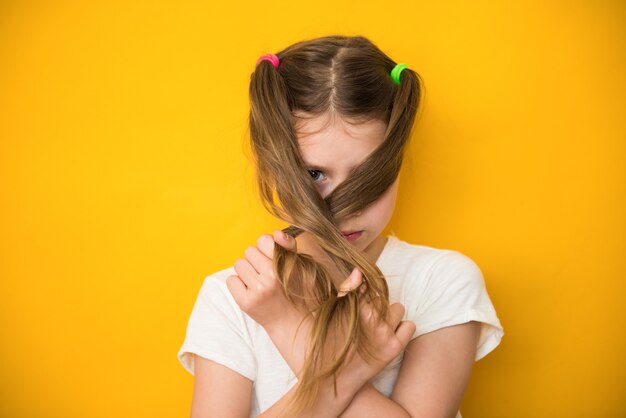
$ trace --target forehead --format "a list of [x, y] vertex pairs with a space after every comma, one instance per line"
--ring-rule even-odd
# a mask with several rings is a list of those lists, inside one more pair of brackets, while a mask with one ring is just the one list
[[349, 165], [350, 169], [360, 164], [383, 142], [387, 124], [379, 119], [372, 119], [364, 121], [353, 121], [327, 114], [312, 117], [295, 114], [295, 124], [299, 147], [303, 159], [309, 166], [329, 171]]

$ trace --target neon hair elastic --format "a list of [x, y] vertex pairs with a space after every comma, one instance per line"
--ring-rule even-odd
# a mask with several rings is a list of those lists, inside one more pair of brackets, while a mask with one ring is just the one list
[[409, 67], [408, 66], [407, 64], [398, 64], [391, 70], [390, 74], [393, 81], [398, 85], [400, 84], [400, 75], [403, 70]]
[[257, 60], [256, 65], [257, 65], [262, 61], [266, 60], [271, 62], [275, 68], [278, 68], [280, 62], [278, 57], [274, 54], [266, 54], [264, 55], [263, 55]]

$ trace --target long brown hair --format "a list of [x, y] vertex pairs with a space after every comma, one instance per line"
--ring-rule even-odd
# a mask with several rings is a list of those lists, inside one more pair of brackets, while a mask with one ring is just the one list
[[[374, 358], [372, 346], [360, 325], [358, 310], [360, 297], [368, 297], [380, 318], [388, 318], [389, 300], [385, 277], [376, 265], [346, 241], [337, 226], [339, 220], [366, 207], [377, 200], [395, 181], [400, 171], [404, 153], [421, 101], [423, 84], [418, 74], [409, 68], [401, 73], [400, 84], [395, 84], [389, 75], [396, 63], [365, 37], [327, 36], [296, 43], [276, 53], [281, 63], [276, 69], [269, 61], [261, 61], [251, 76], [249, 91], [250, 99], [249, 127], [253, 156], [256, 166], [259, 192], [264, 206], [270, 213], [291, 225], [283, 231], [295, 237], [306, 230], [346, 278], [355, 266], [362, 272], [366, 288], [365, 293], [352, 292], [338, 299], [335, 284], [324, 266], [309, 256], [288, 251], [276, 244], [274, 262], [275, 273], [287, 297], [294, 305], [307, 308], [314, 320], [301, 377], [291, 408], [294, 415], [313, 404], [323, 380], [333, 375], [334, 383], [353, 346], [366, 361]], [[324, 198], [317, 191], [299, 151], [294, 111], [316, 116], [329, 112], [356, 122], [377, 118], [387, 123], [384, 141], [349, 177]], [[324, 352], [329, 335], [340, 335], [341, 329], [345, 336], [330, 360]]]

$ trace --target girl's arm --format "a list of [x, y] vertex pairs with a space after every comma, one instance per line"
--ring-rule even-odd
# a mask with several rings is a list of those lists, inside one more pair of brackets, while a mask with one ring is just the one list
[[[381, 394], [369, 383], [362, 384], [363, 378], [345, 376], [341, 379], [337, 399], [331, 390], [322, 393], [313, 409], [307, 412], [312, 416], [371, 417], [455, 417], [474, 362], [475, 349], [481, 325], [475, 321], [465, 324], [444, 328], [421, 336], [411, 341], [407, 348], [396, 385], [390, 399]], [[241, 399], [251, 399], [252, 385], [251, 381], [226, 367], [195, 355], [195, 369], [194, 390], [191, 418], [213, 417], [248, 418], [251, 404]], [[306, 329], [304, 323], [292, 350], [290, 334], [286, 332], [287, 326], [278, 329], [272, 333], [288, 363], [295, 371], [301, 368], [300, 355]], [[295, 391], [296, 386], [261, 416], [265, 418], [275, 416], [290, 399]], [[330, 383], [324, 387], [332, 388]]]
[[[310, 321], [304, 321], [296, 332], [302, 318], [295, 316], [287, 316], [282, 323], [265, 328], [277, 348], [294, 373], [298, 375], [303, 365], [306, 346], [306, 340], [309, 334]], [[370, 382], [366, 380], [352, 397], [350, 402], [341, 415], [333, 415], [345, 418], [365, 418], [370, 417], [377, 418], [382, 416], [390, 418], [411, 418], [406, 410], [392, 399], [388, 398], [378, 391]], [[328, 400], [321, 400], [321, 402], [333, 402], [332, 398]], [[349, 394], [351, 388], [347, 388]], [[292, 340], [295, 334], [296, 339]]]
[[[227, 283], [229, 289], [242, 309], [266, 329], [268, 334], [296, 376], [302, 368], [307, 338], [309, 333], [304, 324], [297, 334], [298, 342], [292, 346], [292, 339], [300, 322], [304, 315], [294, 310], [286, 301], [273, 276], [272, 262], [274, 242], [292, 251], [296, 251], [296, 240], [285, 236], [278, 230], [272, 236], [262, 235], [257, 242], [257, 247], [249, 247], [246, 251], [246, 259], [237, 260], [235, 266], [238, 276], [230, 277]], [[359, 388], [358, 394], [345, 412], [344, 417], [356, 416], [360, 417], [369, 416], [407, 417], [409, 415], [399, 405], [379, 392], [366, 379]], [[354, 287], [360, 283], [348, 283], [348, 288]]]
[[[455, 417], [458, 410], [472, 370], [481, 326], [479, 322], [473, 322], [447, 327], [425, 334], [412, 340], [407, 347], [391, 399], [384, 396], [368, 382], [358, 391], [347, 408], [340, 416], [344, 418], [357, 417]], [[292, 339], [299, 322], [292, 320], [285, 320], [280, 326], [270, 327], [266, 330], [294, 373], [302, 368], [309, 322], [304, 321], [292, 345]]]
[[461, 403], [474, 363], [481, 326], [480, 322], [473, 321], [462, 324], [443, 328], [420, 336], [414, 339], [408, 344], [398, 377], [391, 398], [405, 409], [413, 417], [455, 417]]
[[[387, 398], [366, 381], [342, 415], [343, 418], [355, 417], [380, 416], [418, 417], [427, 416], [440, 417], [455, 416], [461, 402], [474, 362], [480, 329], [480, 324], [476, 322], [469, 323], [443, 328], [418, 337], [409, 343], [391, 398]], [[298, 332], [296, 342], [292, 346], [292, 340], [301, 319], [301, 315], [285, 315], [283, 310], [279, 320], [273, 323], [282, 325], [265, 328], [279, 351], [296, 375], [302, 366], [308, 333], [304, 325]], [[284, 240], [279, 233], [275, 233], [273, 239], [259, 240], [259, 250], [268, 257], [261, 262], [258, 258], [251, 260], [260, 271], [262, 262], [271, 263], [274, 240], [286, 249], [295, 250], [295, 240]], [[355, 287], [353, 282], [349, 287]], [[284, 320], [291, 317], [290, 321]]]
[[[321, 385], [319, 393], [312, 406], [298, 415], [297, 418], [335, 418], [341, 415], [341, 414], [351, 402], [355, 395], [367, 380], [366, 376], [361, 374], [359, 370], [352, 370], [344, 372], [337, 378], [337, 396], [335, 396], [333, 383], [331, 378]], [[272, 418], [281, 417], [281, 414], [293, 397], [300, 383], [298, 381], [282, 398], [257, 418]]]
[[[408, 413], [396, 403], [382, 395], [367, 382], [383, 369], [388, 363], [402, 352], [415, 330], [415, 325], [411, 322], [401, 320], [404, 314], [404, 307], [395, 303], [391, 307], [391, 326], [377, 322], [374, 312], [369, 304], [362, 299], [360, 308], [361, 320], [373, 342], [377, 356], [382, 360], [368, 363], [355, 352], [337, 378], [337, 395], [335, 396], [331, 377], [322, 386], [313, 406], [297, 417], [336, 417], [340, 416], [371, 417], [409, 417]], [[279, 349], [284, 351], [285, 360], [300, 378], [306, 341], [310, 328], [311, 318], [307, 316], [296, 335], [295, 330], [300, 322], [298, 315], [283, 315], [283, 321], [270, 323], [264, 327]], [[285, 396], [259, 417], [265, 418], [276, 417], [290, 401], [298, 387], [299, 381]], [[294, 333], [297, 339], [292, 344]]]
[[[227, 417], [232, 418], [247, 418], [250, 413], [250, 402], [252, 391], [252, 381], [224, 366], [195, 354], [194, 389], [191, 412], [191, 418]], [[347, 406], [354, 403], [355, 398], [362, 405], [368, 405], [373, 409], [368, 410], [368, 414], [360, 414], [359, 417], [407, 417], [406, 413], [398, 407], [394, 409], [386, 408], [376, 402], [379, 397], [370, 396], [375, 392], [389, 402], [393, 403], [383, 396], [370, 385], [365, 383], [377, 369], [366, 366], [357, 359], [337, 380], [337, 396], [335, 396], [332, 382], [329, 378], [327, 383], [322, 385], [320, 393], [312, 407], [304, 411], [298, 417], [334, 418], [340, 416]], [[298, 383], [271, 407], [258, 417], [269, 418], [278, 417], [283, 409], [291, 400], [297, 388]], [[412, 331], [411, 327], [404, 333], [408, 337]]]
[[194, 386], [191, 411], [191, 418], [209, 418], [213, 417], [248, 418], [250, 414], [251, 402], [241, 400], [250, 400], [252, 393], [252, 381], [227, 367], [202, 357], [194, 354]]
[[[347, 408], [340, 416], [344, 418], [359, 417], [454, 417], [458, 411], [473, 365], [481, 323], [471, 322], [465, 324], [444, 328], [421, 336], [411, 341], [407, 347], [398, 378], [391, 398], [387, 398], [368, 382], [358, 391]], [[296, 376], [302, 366], [309, 323], [305, 321], [296, 334], [299, 321], [292, 317], [279, 325], [266, 330]], [[292, 335], [296, 335], [296, 340], [292, 345]]]

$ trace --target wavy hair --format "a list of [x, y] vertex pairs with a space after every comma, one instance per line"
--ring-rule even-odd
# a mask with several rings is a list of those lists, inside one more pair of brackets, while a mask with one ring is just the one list
[[[381, 319], [388, 320], [389, 301], [386, 280], [377, 265], [348, 243], [338, 228], [339, 221], [375, 202], [396, 180], [422, 97], [423, 84], [418, 74], [409, 68], [402, 72], [399, 85], [394, 83], [389, 73], [397, 64], [364, 36], [328, 36], [298, 42], [277, 53], [280, 63], [277, 69], [269, 61], [261, 61], [251, 75], [249, 89], [250, 106], [249, 123], [252, 154], [256, 166], [258, 187], [263, 205], [271, 214], [289, 224], [283, 231], [294, 237], [305, 231], [310, 234], [345, 278], [356, 267], [361, 271], [366, 284], [364, 293], [352, 292], [338, 299], [336, 287], [327, 269], [309, 255], [290, 252], [275, 243], [274, 271], [288, 300], [296, 306], [306, 308], [312, 315], [313, 323], [298, 389], [289, 408], [293, 415], [312, 405], [324, 380], [332, 376], [336, 392], [336, 378], [354, 348], [367, 362], [375, 358], [371, 343], [359, 323], [359, 299], [366, 296]], [[331, 113], [356, 123], [377, 118], [387, 123], [384, 141], [374, 152], [324, 199], [317, 190], [299, 151], [295, 112], [316, 116]], [[342, 341], [329, 341], [329, 335], [343, 335]], [[332, 355], [328, 358], [327, 343], [335, 343]]]

